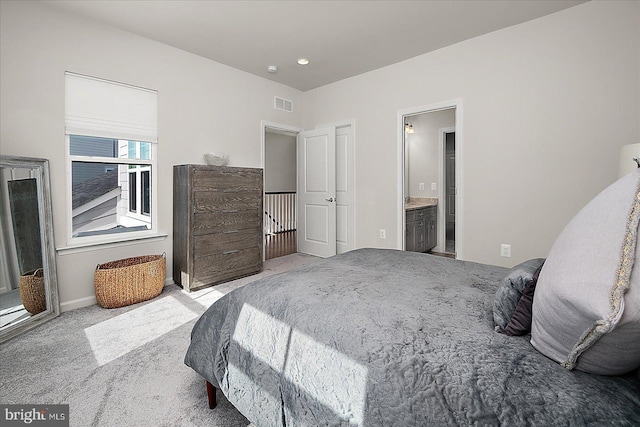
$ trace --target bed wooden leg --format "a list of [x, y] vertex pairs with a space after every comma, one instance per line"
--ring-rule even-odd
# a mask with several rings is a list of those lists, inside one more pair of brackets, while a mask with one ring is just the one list
[[209, 409], [214, 409], [216, 405], [216, 390], [215, 388], [210, 382], [206, 381]]

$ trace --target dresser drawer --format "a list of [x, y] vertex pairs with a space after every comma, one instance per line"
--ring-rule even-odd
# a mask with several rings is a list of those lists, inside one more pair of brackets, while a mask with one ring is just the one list
[[261, 170], [252, 170], [229, 168], [220, 168], [217, 170], [213, 170], [206, 168], [194, 168], [193, 175], [193, 191], [197, 192], [200, 191], [217, 191], [230, 193], [250, 191], [262, 191], [262, 174]]
[[262, 265], [261, 259], [262, 257], [260, 247], [253, 247], [244, 249], [206, 256], [198, 257], [194, 262], [194, 272], [191, 290], [197, 289], [203, 287], [216, 283], [251, 274], [261, 271]]
[[262, 195], [252, 191], [248, 191], [233, 193], [218, 191], [210, 192], [194, 192], [193, 208], [195, 214], [211, 212], [220, 214], [231, 213], [248, 210], [261, 210], [262, 206]]
[[215, 233], [193, 236], [193, 256], [194, 260], [203, 257], [214, 254], [220, 254], [253, 247], [261, 247], [262, 243], [261, 238], [262, 234], [259, 230], [255, 229], [237, 230], [220, 233]]
[[252, 229], [256, 229], [261, 227], [261, 218], [262, 212], [257, 208], [252, 210], [246, 210], [224, 213], [215, 213], [209, 212], [193, 214], [192, 228], [194, 236], [206, 234], [231, 232], [239, 230]]

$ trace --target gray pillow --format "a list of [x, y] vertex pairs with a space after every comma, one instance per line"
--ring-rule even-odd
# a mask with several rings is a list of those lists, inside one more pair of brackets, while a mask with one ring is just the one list
[[533, 301], [532, 344], [537, 350], [569, 369], [575, 368], [587, 372], [606, 375], [624, 374], [640, 367], [640, 250], [636, 250], [640, 207], [640, 168], [613, 184], [598, 195], [573, 218], [556, 240], [541, 271]]
[[509, 335], [524, 335], [530, 331], [531, 318], [530, 313], [527, 313], [527, 303], [522, 300], [533, 296], [533, 290], [535, 289], [534, 276], [536, 272], [540, 269], [544, 262], [543, 257], [529, 260], [517, 265], [511, 269], [506, 277], [500, 282], [494, 298], [494, 305], [493, 314], [496, 331], [502, 333]]

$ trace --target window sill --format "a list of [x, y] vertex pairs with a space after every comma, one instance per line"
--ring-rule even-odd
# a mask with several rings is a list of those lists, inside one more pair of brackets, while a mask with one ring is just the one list
[[169, 235], [165, 233], [154, 233], [143, 236], [138, 236], [124, 237], [117, 240], [85, 242], [57, 248], [56, 249], [57, 254], [61, 256], [71, 254], [92, 251], [117, 247], [163, 240]]

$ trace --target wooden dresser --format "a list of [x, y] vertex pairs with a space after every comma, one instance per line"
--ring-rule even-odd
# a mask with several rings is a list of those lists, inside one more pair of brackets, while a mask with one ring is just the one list
[[212, 166], [202, 165], [176, 165], [173, 172], [173, 278], [175, 283], [190, 291], [260, 272], [263, 267], [262, 241], [263, 233], [262, 221], [263, 217], [263, 169]]

